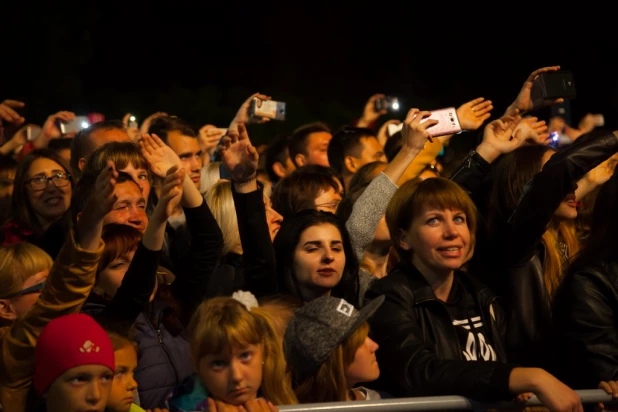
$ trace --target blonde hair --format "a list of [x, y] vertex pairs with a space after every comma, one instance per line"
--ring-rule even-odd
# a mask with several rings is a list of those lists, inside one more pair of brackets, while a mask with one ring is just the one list
[[224, 241], [222, 253], [224, 255], [235, 249], [242, 247], [241, 244], [237, 218], [232, 193], [231, 182], [227, 181], [220, 181], [210, 188], [205, 196], [206, 202], [219, 226], [222, 232]]
[[346, 401], [348, 388], [345, 371], [353, 362], [357, 351], [363, 344], [369, 333], [369, 326], [366, 321], [361, 326], [354, 331], [349, 337], [334, 350], [327, 360], [322, 363], [319, 368], [313, 375], [305, 376], [293, 372], [294, 380], [297, 384], [295, 390], [296, 395], [300, 403], [313, 403]]
[[51, 269], [53, 262], [50, 256], [44, 251], [31, 243], [21, 242], [1, 247], [0, 248], [0, 298], [19, 292], [22, 288], [24, 282], [33, 275], [40, 272], [46, 271]]
[[276, 333], [280, 343], [282, 346], [285, 331], [289, 322], [292, 318], [297, 310], [301, 307], [301, 303], [289, 295], [283, 295], [273, 298], [267, 298], [261, 301], [260, 302], [260, 309], [269, 313]]
[[412, 222], [425, 208], [430, 207], [438, 209], [459, 209], [466, 215], [466, 222], [470, 232], [470, 256], [474, 249], [476, 228], [476, 208], [473, 202], [461, 187], [452, 181], [442, 178], [433, 178], [424, 180], [414, 179], [403, 184], [395, 193], [388, 204], [385, 217], [391, 239], [396, 250], [401, 258], [410, 259], [413, 251], [404, 250], [399, 246], [400, 229], [406, 231], [410, 228]]
[[560, 252], [556, 244], [560, 238], [567, 246], [569, 260], [579, 252], [580, 247], [580, 243], [577, 236], [575, 225], [573, 221], [560, 221], [559, 223], [552, 225], [543, 233], [542, 238], [546, 251], [543, 271], [544, 277], [544, 282], [550, 302], [552, 301], [555, 293], [562, 280], [563, 275], [566, 269], [563, 264]]
[[276, 405], [298, 404], [286, 373], [286, 365], [271, 314], [259, 307], [254, 307], [249, 311], [239, 302], [234, 299], [226, 297], [218, 297], [203, 302], [196, 310], [188, 326], [191, 345], [191, 357], [197, 370], [200, 361], [204, 356], [221, 353], [224, 349], [243, 347], [250, 345], [263, 345], [263, 376], [260, 388], [264, 396]]
[[220, 173], [220, 167], [222, 163], [221, 161], [209, 163], [206, 167], [202, 169], [200, 181], [200, 191], [204, 194], [208, 192], [213, 186], [221, 180]]

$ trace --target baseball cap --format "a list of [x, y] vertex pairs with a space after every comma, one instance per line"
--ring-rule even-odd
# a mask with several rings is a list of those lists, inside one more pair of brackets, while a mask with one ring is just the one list
[[337, 347], [341, 344], [377, 310], [384, 301], [384, 296], [380, 296], [366, 305], [359, 311], [354, 306], [343, 299], [329, 296], [323, 296], [309, 302], [299, 309], [289, 323], [284, 336], [284, 350], [286, 361], [291, 368], [299, 373], [308, 374], [315, 372]]

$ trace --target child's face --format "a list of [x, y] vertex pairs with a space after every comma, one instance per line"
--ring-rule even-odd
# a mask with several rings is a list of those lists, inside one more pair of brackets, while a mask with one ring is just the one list
[[54, 381], [45, 395], [47, 408], [47, 412], [75, 412], [96, 411], [103, 412], [106, 406], [111, 387], [113, 376], [113, 372], [107, 367], [100, 365], [82, 365], [68, 370], [61, 375]]
[[115, 371], [110, 394], [107, 403], [107, 409], [111, 412], [128, 412], [134, 399], [137, 388], [137, 383], [134, 378], [133, 374], [137, 366], [137, 353], [134, 346], [130, 345], [114, 352], [115, 360]]
[[199, 374], [209, 393], [216, 399], [232, 405], [244, 405], [247, 401], [256, 399], [262, 380], [263, 345], [249, 345], [242, 348], [235, 348], [231, 351], [225, 351], [218, 354], [208, 355], [202, 358], [199, 363]]

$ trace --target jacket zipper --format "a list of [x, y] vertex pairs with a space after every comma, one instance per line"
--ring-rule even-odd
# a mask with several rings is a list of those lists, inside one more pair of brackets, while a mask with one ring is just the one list
[[163, 314], [163, 310], [159, 314], [157, 324], [156, 326], [152, 323], [149, 317], [145, 314], [148, 322], [156, 332], [159, 342], [167, 357], [172, 368], [173, 369], [176, 381], [176, 385], [180, 384], [178, 372], [173, 362], [171, 354], [166, 346], [163, 341], [163, 337], [162, 333], [160, 329], [161, 319]]

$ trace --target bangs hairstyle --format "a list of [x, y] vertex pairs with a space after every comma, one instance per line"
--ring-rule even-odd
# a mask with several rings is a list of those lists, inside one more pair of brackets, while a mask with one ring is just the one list
[[89, 156], [81, 174], [93, 174], [98, 175], [106, 167], [109, 160], [113, 161], [118, 171], [131, 165], [136, 169], [142, 169], [148, 171], [150, 180], [151, 178], [149, 165], [146, 159], [142, 154], [136, 143], [132, 142], [110, 142], [98, 148]]
[[199, 371], [200, 360], [207, 355], [212, 355], [236, 348], [243, 348], [249, 345], [262, 345], [263, 363], [263, 376], [260, 389], [264, 397], [268, 399], [276, 405], [296, 404], [297, 402], [289, 380], [286, 375], [286, 365], [281, 346], [278, 340], [272, 319], [268, 312], [258, 307], [253, 307], [249, 312], [244, 305], [232, 298], [226, 297], [217, 297], [203, 302], [196, 310], [189, 324], [188, 329], [191, 345], [191, 355], [195, 368]]
[[[386, 221], [391, 239], [401, 239], [400, 230], [408, 231], [414, 219], [420, 215], [424, 209], [433, 208], [441, 210], [450, 209], [461, 210], [466, 216], [466, 222], [470, 232], [470, 251], [474, 251], [477, 222], [477, 213], [474, 203], [461, 187], [452, 181], [442, 178], [432, 178], [423, 181], [416, 179], [404, 183], [395, 193], [388, 204], [386, 212]], [[412, 253], [400, 248], [398, 241], [392, 241], [400, 256], [410, 258]]]
[[0, 299], [4, 296], [8, 296], [21, 290], [24, 282], [33, 275], [40, 272], [46, 271], [51, 269], [53, 262], [50, 256], [44, 251], [31, 243], [21, 242], [5, 246], [0, 248]]
[[102, 236], [105, 246], [98, 267], [97, 274], [106, 269], [108, 265], [116, 259], [136, 249], [142, 237], [142, 233], [137, 228], [122, 224], [109, 224], [104, 227]]
[[345, 375], [345, 371], [353, 362], [357, 351], [364, 343], [369, 333], [369, 326], [366, 321], [361, 326], [354, 331], [344, 342], [340, 344], [322, 364], [314, 374], [306, 376], [295, 374], [294, 381], [298, 383], [295, 390], [296, 395], [300, 403], [311, 403], [334, 402], [346, 401], [347, 393], [348, 389]]

